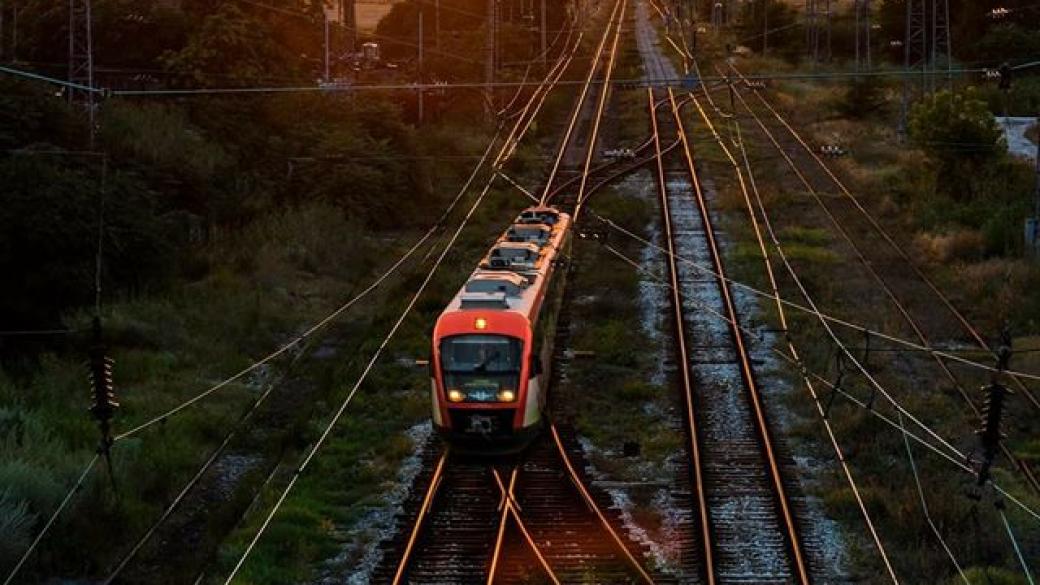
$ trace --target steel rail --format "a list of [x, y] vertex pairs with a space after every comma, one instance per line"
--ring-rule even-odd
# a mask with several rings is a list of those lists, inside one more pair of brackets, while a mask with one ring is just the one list
[[[545, 87], [545, 80], [550, 80], [548, 88], [543, 91], [536, 90], [531, 99], [529, 99], [519, 117], [523, 120], [533, 105], [537, 103], [531, 116], [527, 117], [517, 131], [520, 137], [525, 136], [529, 130], [538, 112], [540, 112], [549, 94], [559, 84], [562, 77], [572, 62], [584, 36], [584, 32], [579, 32], [570, 50], [566, 52], [566, 57], [562, 54], [554, 63], [554, 65], [546, 75], [538, 87], [540, 89]], [[505, 159], [511, 158], [515, 152], [519, 142], [519, 138], [511, 144], [510, 148], [504, 151], [502, 155]], [[537, 95], [537, 100], [532, 98]]]
[[620, 39], [627, 7], [627, 0], [622, 0], [611, 48], [609, 54], [603, 81], [598, 96], [597, 107], [593, 117], [593, 123], [587, 146], [583, 172], [581, 178], [575, 208], [573, 214], [573, 221], [577, 225], [584, 202], [587, 183], [589, 173], [596, 150], [600, 129], [608, 98], [611, 94], [609, 84], [614, 72]]
[[618, 10], [624, 0], [615, 0], [611, 14], [593, 57], [588, 74], [583, 84], [560, 145], [555, 159], [545, 183], [544, 189], [541, 198], [542, 205], [546, 203], [549, 191], [561, 164], [583, 108], [585, 101], [601, 59], [611, 29], [614, 25], [614, 21]]
[[[884, 276], [880, 274], [861, 247], [830, 208], [825, 203], [823, 198], [769, 129], [740, 94], [736, 93], [737, 99], [782, 157], [846, 243], [848, 244], [860, 263], [885, 294], [923, 347], [932, 348], [931, 341], [920, 324]], [[971, 398], [967, 391], [942, 357], [933, 351], [930, 354], [945, 376], [952, 384], [979, 422], [983, 420], [983, 414]], [[999, 447], [1015, 466], [1035, 493], [1040, 493], [1040, 484], [1027, 462], [1017, 457], [1002, 440]]]
[[400, 560], [391, 585], [401, 585], [406, 576], [412, 553], [417, 542], [427, 516], [443, 479], [443, 474], [449, 455], [447, 448], [441, 455], [435, 468], [415, 521], [409, 534], [405, 549]]
[[561, 459], [571, 480], [588, 507], [592, 511], [618, 548], [636, 571], [644, 582], [650, 585], [654, 584], [653, 580], [624, 543], [622, 539], [615, 530], [594, 500], [575, 469], [567, 453], [555, 424], [550, 423], [549, 428]]
[[[651, 163], [657, 158], [654, 154], [641, 159], [626, 161], [612, 161], [601, 164], [589, 170], [588, 175], [596, 175], [609, 171], [608, 177], [615, 179], [628, 173], [635, 169]], [[556, 185], [548, 196], [547, 201], [551, 202], [564, 191], [580, 181], [581, 177], [576, 175]], [[654, 142], [653, 136], [647, 138], [633, 150], [633, 154], [639, 154], [652, 149]], [[602, 186], [602, 182], [586, 189], [589, 195], [593, 194]], [[679, 145], [678, 139], [670, 145], [664, 148], [664, 152], [669, 152]], [[654, 106], [658, 108], [668, 104], [666, 98], [656, 102]], [[681, 103], [682, 107], [689, 103], [689, 99], [684, 99]]]
[[682, 393], [687, 425], [688, 447], [692, 461], [693, 485], [697, 500], [698, 521], [701, 531], [702, 550], [705, 566], [704, 570], [708, 585], [715, 585], [717, 579], [714, 563], [714, 540], [712, 532], [712, 524], [707, 504], [699, 433], [694, 408], [693, 383], [689, 367], [689, 355], [686, 344], [685, 320], [683, 313], [683, 297], [680, 286], [671, 216], [667, 194], [667, 184], [663, 163], [663, 155], [660, 144], [660, 134], [654, 102], [653, 90], [648, 90], [652, 131], [656, 154], [658, 187], [660, 198], [664, 238], [668, 251], [668, 270], [670, 279], [672, 314], [675, 330], [678, 369], [681, 373]]
[[[783, 480], [764, 409], [761, 396], [750, 362], [742, 330], [731, 323], [731, 332], [740, 358], [742, 375], [754, 410], [758, 433], [766, 454], [773, 486], [785, 524], [787, 537], [798, 578], [800, 583], [807, 584], [811, 581], [800, 537]], [[709, 251], [716, 270], [720, 276], [719, 283], [727, 313], [736, 323], [737, 313], [725, 272], [721, 255], [715, 235], [711, 216], [709, 212], [680, 112], [675, 104], [674, 91], [668, 90], [669, 96], [672, 101], [676, 127], [683, 144], [682, 150], [702, 218]]]
[[500, 514], [494, 547], [493, 548], [486, 583], [489, 585], [493, 584], [503, 545], [510, 509], [510, 501], [516, 482], [519, 467], [517, 466], [511, 471], [510, 476], [509, 488], [506, 491], [501, 485], [501, 481], [496, 470], [492, 466], [491, 471], [495, 479], [500, 485], [501, 494]]
[[[503, 513], [502, 524], [504, 525], [507, 515], [512, 517], [522, 535], [544, 571], [554, 585], [561, 585], [561, 582], [551, 567], [527, 528], [519, 513], [519, 505], [515, 499], [514, 489], [519, 471], [519, 465], [512, 470], [509, 486], [507, 490], [497, 470], [492, 466], [491, 471], [503, 498]], [[495, 556], [488, 577], [487, 585], [493, 585], [495, 574], [495, 567], [501, 548], [504, 531], [501, 529], [495, 549]]]
[[[974, 340], [979, 347], [994, 354], [992, 347], [959, 309], [954, 305], [952, 301], [895, 240], [873, 215], [863, 205], [829, 167], [816, 152], [812, 150], [804, 139], [756, 88], [750, 87], [757, 98], [788, 131], [805, 151], [813, 158], [847, 199], [851, 202], [870, 224], [875, 232], [880, 235], [911, 269], [918, 278], [930, 289]], [[1032, 404], [1035, 409], [1040, 410], [1040, 401], [1021, 380], [1016, 379], [1018, 387]], [[742, 79], [746, 81], [746, 77], [734, 65], [729, 64], [733, 71]]]

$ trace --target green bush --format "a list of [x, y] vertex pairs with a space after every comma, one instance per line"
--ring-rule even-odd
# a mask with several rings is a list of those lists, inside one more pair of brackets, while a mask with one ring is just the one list
[[865, 78], [859, 77], [849, 83], [843, 95], [836, 105], [836, 109], [842, 116], [855, 119], [862, 119], [883, 112], [887, 105], [886, 87], [876, 78]]
[[940, 91], [915, 104], [910, 114], [909, 133], [914, 143], [926, 153], [938, 167], [939, 189], [954, 199], [965, 200], [978, 196], [977, 175], [991, 163], [1000, 160], [1007, 152], [1003, 134], [987, 104], [972, 87], [962, 92]]
[[35, 517], [29, 511], [27, 502], [11, 496], [10, 492], [5, 489], [0, 495], [0, 566], [9, 567], [13, 566], [29, 545], [31, 537], [31, 530], [35, 522]]
[[[970, 583], [983, 583], [987, 585], [1026, 585], [1027, 581], [1023, 575], [1003, 568], [989, 567], [972, 567], [965, 570], [965, 575]], [[950, 585], [963, 583], [963, 581], [959, 576], [949, 581]]]

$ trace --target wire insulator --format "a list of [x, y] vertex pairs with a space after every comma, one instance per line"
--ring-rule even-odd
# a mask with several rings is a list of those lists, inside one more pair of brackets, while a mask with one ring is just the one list
[[[101, 331], [100, 319], [95, 317], [93, 325], [93, 342], [89, 350], [89, 368], [91, 387], [91, 405], [89, 410], [93, 417], [106, 429], [119, 406], [114, 390], [113, 371], [114, 360], [106, 355], [106, 348], [103, 342]], [[104, 440], [109, 443], [110, 438], [106, 436]], [[107, 431], [103, 430], [103, 434], [107, 435]]]
[[1006, 396], [1012, 392], [1000, 384], [995, 382], [982, 389], [986, 392], [982, 410], [984, 425], [978, 432], [980, 436], [983, 450], [983, 457], [978, 476], [978, 486], [984, 485], [989, 478], [989, 473], [995, 458], [1000, 448], [1000, 444], [1005, 435], [1001, 432], [1001, 428]]

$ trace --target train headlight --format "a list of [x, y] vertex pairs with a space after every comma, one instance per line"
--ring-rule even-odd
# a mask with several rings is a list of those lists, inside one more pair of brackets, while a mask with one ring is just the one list
[[449, 401], [454, 402], [461, 402], [465, 399], [465, 395], [462, 391], [455, 389], [450, 389], [447, 394]]
[[498, 397], [499, 401], [504, 402], [513, 402], [516, 398], [515, 392], [511, 390], [503, 390], [498, 393]]

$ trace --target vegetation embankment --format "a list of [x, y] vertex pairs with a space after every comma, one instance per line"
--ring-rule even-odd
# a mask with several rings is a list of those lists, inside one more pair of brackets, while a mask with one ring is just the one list
[[[5, 576], [96, 449], [98, 433], [89, 415], [85, 358], [93, 309], [95, 256], [99, 211], [104, 200], [101, 318], [120, 403], [114, 423], [117, 434], [164, 412], [279, 347], [362, 289], [434, 221], [465, 179], [491, 135], [471, 123], [482, 107], [478, 95], [430, 97], [427, 124], [416, 126], [413, 94], [366, 93], [364, 99], [321, 94], [104, 100], [99, 104], [97, 140], [88, 154], [86, 115], [44, 86], [0, 79], [0, 172], [5, 204], [0, 212], [0, 267], [19, 282], [0, 292], [0, 330], [70, 330], [70, 334], [0, 337], [0, 487], [0, 568]], [[64, 576], [102, 576], [154, 520], [269, 383], [283, 382], [230, 450], [236, 465], [217, 471], [217, 503], [209, 503], [209, 518], [189, 536], [203, 544], [156, 579], [190, 581], [238, 519], [228, 511], [243, 509], [274, 469], [271, 485], [280, 487], [284, 470], [304, 451], [330, 406], [338, 402], [417, 281], [413, 264], [306, 346], [305, 357], [288, 373], [289, 356], [270, 363], [171, 418], [113, 446], [116, 493], [110, 487], [103, 467], [96, 468], [19, 577], [21, 583]], [[344, 422], [318, 469], [271, 540], [250, 577], [277, 583], [312, 577], [412, 446], [404, 431], [428, 414], [422, 374], [392, 360], [426, 355], [423, 335], [431, 317], [517, 202], [511, 193], [495, 189], [398, 340], [357, 398], [358, 418]], [[321, 29], [313, 21], [246, 5], [185, 2], [177, 9], [111, 0], [95, 2], [96, 62], [106, 65], [98, 84], [119, 86], [118, 71], [153, 71], [157, 88], [312, 84], [321, 64], [300, 54], [320, 55]], [[24, 6], [18, 68], [45, 69], [44, 63], [62, 59], [44, 39], [64, 13]], [[466, 52], [467, 43], [481, 36], [475, 25], [453, 35], [456, 18], [443, 21], [446, 50]], [[134, 52], [121, 51], [114, 31], [136, 41]], [[432, 59], [430, 71], [451, 70], [451, 61]], [[307, 6], [286, 0], [284, 8], [307, 12]], [[531, 156], [526, 149], [517, 157], [521, 168]], [[499, 75], [510, 79], [523, 71], [505, 70]], [[334, 74], [348, 65], [335, 60]], [[145, 548], [143, 558], [163, 550]]]
[[[955, 80], [950, 89], [912, 98], [905, 140], [897, 134], [901, 84], [881, 76], [843, 83], [820, 80], [772, 82], [765, 94], [814, 147], [836, 144], [849, 154], [825, 160], [871, 213], [995, 346], [1007, 324], [1018, 349], [1034, 348], [1040, 317], [1035, 291], [1040, 270], [1027, 256], [1022, 236], [1024, 219], [1031, 213], [1033, 181], [1031, 162], [1009, 156], [993, 114], [1029, 115], [1036, 99], [1035, 78], [1018, 77], [1007, 97], [981, 80]], [[875, 411], [896, 420], [894, 408], [847, 363], [835, 359], [836, 349], [813, 316], [789, 310], [790, 330], [809, 368], [873, 406], [865, 410], [838, 395], [827, 412], [897, 572], [907, 582], [963, 582], [927, 522], [901, 433], [875, 416]], [[912, 331], [813, 198], [737, 101], [736, 114], [758, 185], [784, 249], [815, 301], [826, 311], [870, 327], [917, 341]], [[931, 516], [972, 582], [1026, 583], [994, 504], [1000, 500], [984, 489], [980, 502], [967, 497], [976, 492], [972, 476], [954, 471], [945, 461], [914, 445], [913, 454]], [[877, 380], [904, 406], [964, 452], [982, 456], [975, 430], [981, 425], [961, 396], [961, 389], [980, 407], [989, 374], [952, 364], [952, 381], [929, 356], [873, 342], [866, 352], [862, 334], [842, 335]], [[853, 207], [840, 204], [841, 196], [810, 156], [795, 149], [788, 151], [901, 301], [911, 310], [934, 345], [969, 347], [971, 343], [931, 292], [917, 281]], [[795, 372], [791, 377], [791, 394], [771, 410], [797, 415], [788, 442], [822, 464], [809, 480], [815, 493], [854, 538], [853, 573], [881, 583], [883, 571], [843, 475], [832, 471], [834, 457], [814, 407]], [[762, 260], [733, 171], [702, 123], [695, 134], [705, 168], [721, 188], [720, 208], [727, 210], [727, 232], [735, 241], [729, 257], [740, 279], [765, 286]], [[770, 36], [770, 57], [760, 56], [761, 40], [743, 41], [754, 53], [735, 62], [744, 72], [792, 72], [808, 67], [800, 38], [778, 46]], [[1019, 392], [1005, 419], [1008, 446], [1016, 457], [1036, 467], [1038, 432], [1033, 408]], [[1008, 28], [1038, 39], [1035, 24], [987, 25], [976, 20], [960, 25], [992, 43], [1009, 43]], [[994, 478], [1035, 510], [1039, 500], [1002, 454]], [[1006, 510], [1028, 558], [1035, 557], [1035, 523], [1010, 503]], [[844, 16], [835, 16], [834, 61], [817, 66], [820, 72], [850, 70], [851, 49], [841, 44]], [[801, 303], [800, 293], [770, 249], [784, 297]], [[782, 129], [746, 90], [745, 98], [786, 145]], [[1025, 351], [1012, 357], [1012, 367], [1035, 372], [1035, 356]], [[994, 54], [962, 44], [963, 58], [992, 59]], [[1013, 61], [1030, 55], [1021, 46], [1006, 45], [1002, 55]], [[763, 24], [745, 12], [742, 34], [753, 35]], [[900, 62], [880, 53], [874, 66], [893, 69]], [[731, 124], [715, 122], [727, 141], [737, 139]], [[991, 365], [993, 357], [983, 352], [964, 354]], [[762, 304], [764, 314], [774, 314], [774, 308]]]

